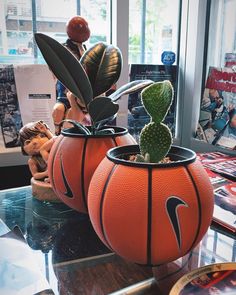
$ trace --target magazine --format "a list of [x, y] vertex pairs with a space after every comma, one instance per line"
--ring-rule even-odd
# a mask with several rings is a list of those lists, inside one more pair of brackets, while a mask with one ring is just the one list
[[[221, 229], [230, 233], [236, 233], [236, 182], [230, 180], [217, 173], [213, 172], [217, 171], [225, 173], [225, 169], [227, 170], [232, 165], [235, 170], [236, 163], [232, 164], [236, 159], [228, 155], [218, 152], [214, 152], [210, 153], [199, 153], [198, 158], [203, 164], [208, 175], [214, 190], [215, 203], [214, 207], [213, 218], [213, 225]], [[215, 171], [210, 170], [212, 169]]]
[[197, 156], [200, 161], [201, 161], [203, 165], [206, 164], [211, 163], [215, 163], [224, 161], [229, 160], [233, 158], [233, 156], [220, 152], [210, 152], [206, 153], [197, 153]]
[[225, 161], [218, 162], [212, 163], [206, 163], [204, 164], [205, 168], [209, 168], [209, 169], [222, 175], [227, 178], [231, 179], [232, 180], [236, 180], [236, 158], [232, 158], [232, 159]]
[[215, 201], [213, 217], [214, 221], [224, 227], [225, 227], [232, 232], [236, 232], [236, 185], [235, 181], [230, 183], [219, 187], [214, 190]]
[[236, 73], [232, 67], [226, 67], [222, 68], [210, 67], [203, 96], [201, 100], [201, 104], [199, 122], [196, 134], [197, 139], [232, 150], [236, 149]]
[[55, 82], [52, 74], [46, 65], [6, 65], [0, 64], [0, 152], [10, 152], [11, 150], [20, 146], [19, 135], [19, 131], [23, 125], [33, 121], [43, 120], [53, 131], [54, 128], [53, 120], [51, 113], [56, 100], [56, 93]]
[[[174, 100], [170, 109], [165, 119], [165, 124], [167, 124], [171, 131], [174, 136], [175, 128], [176, 104], [177, 78], [177, 65], [158, 65], [136, 64], [132, 64], [130, 68], [130, 81], [139, 80], [149, 79], [157, 82], [165, 80], [170, 80], [173, 86], [174, 90]], [[150, 122], [150, 117], [145, 110], [141, 102], [141, 97], [139, 92], [134, 94], [130, 94], [128, 100], [128, 129], [130, 134], [134, 136], [137, 141], [139, 140], [139, 134], [143, 127]]]
[[0, 68], [0, 119], [1, 131], [3, 138], [5, 147], [7, 148], [19, 146], [20, 145], [19, 138], [19, 131], [22, 126], [22, 119], [19, 104], [14, 73], [14, 69], [12, 65], [1, 65]]
[[213, 152], [209, 153], [199, 153], [198, 155], [198, 159], [200, 160], [204, 167], [209, 169], [214, 172], [221, 174], [223, 176], [232, 180], [236, 180], [236, 157], [218, 152]]
[[220, 175], [216, 173], [215, 173], [209, 169], [207, 168], [205, 168], [205, 170], [207, 173], [211, 183], [214, 189], [215, 189], [222, 186], [227, 184], [232, 183], [232, 181], [228, 179], [227, 179]]
[[232, 262], [227, 263], [221, 263], [213, 264], [201, 267], [194, 270], [188, 273], [178, 280], [172, 288], [169, 295], [192, 295], [190, 294], [208, 295], [216, 294], [221, 295], [226, 294], [231, 295], [236, 294], [236, 263]]
[[225, 53], [225, 67], [232, 67], [236, 66], [236, 53]]
[[214, 189], [214, 203], [213, 220], [212, 224], [223, 231], [226, 231], [230, 233], [236, 233], [236, 183], [225, 178], [220, 175], [215, 173], [209, 169], [205, 168], [210, 180], [212, 185]]

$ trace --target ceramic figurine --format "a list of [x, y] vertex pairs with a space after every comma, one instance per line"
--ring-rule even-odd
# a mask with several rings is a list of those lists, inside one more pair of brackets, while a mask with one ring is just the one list
[[[68, 98], [71, 98], [76, 105], [80, 113], [83, 112], [83, 120], [79, 115], [80, 123], [75, 117], [69, 121], [74, 127], [63, 129], [51, 151], [48, 163], [49, 176], [54, 190], [57, 194], [59, 198], [69, 206], [81, 212], [87, 212], [87, 194], [89, 183], [93, 173], [100, 162], [104, 157], [109, 148], [119, 145], [131, 144], [136, 142], [128, 133], [127, 129], [115, 126], [110, 126], [109, 123], [116, 117], [119, 107], [116, 101], [120, 99], [123, 95], [138, 92], [154, 82], [150, 80], [139, 80], [128, 83], [124, 85], [108, 96], [104, 96], [118, 80], [122, 69], [122, 55], [118, 47], [100, 42], [96, 44], [87, 50], [79, 61], [60, 43], [46, 35], [39, 33], [34, 35], [36, 42], [44, 57], [49, 67], [57, 78], [61, 81], [70, 92], [68, 92]], [[76, 115], [76, 111], [71, 107], [72, 116]], [[90, 119], [90, 125], [83, 121]], [[71, 163], [73, 163], [73, 169], [71, 169]]]
[[49, 182], [47, 167], [47, 161], [51, 148], [56, 137], [52, 133], [47, 125], [42, 121], [38, 121], [36, 122], [31, 122], [25, 125], [20, 129], [19, 134], [22, 153], [29, 156], [28, 164], [32, 177], [31, 181], [33, 193], [34, 196], [41, 200], [58, 200], [58, 199], [53, 191], [50, 183]]
[[[84, 104], [82, 100], [75, 96], [69, 91], [67, 91], [66, 96], [70, 105], [70, 106], [67, 110], [64, 117], [65, 121], [66, 122], [62, 122], [64, 123], [59, 125], [63, 127], [61, 128], [67, 128], [71, 127], [71, 123], [69, 123], [70, 120], [74, 120], [81, 123], [82, 125], [86, 126], [90, 126], [91, 124], [91, 119], [87, 109]], [[67, 123], [66, 121], [67, 119], [68, 121]]]
[[[85, 52], [86, 48], [83, 42], [87, 41], [90, 36], [90, 30], [87, 21], [83, 18], [79, 16], [74, 16], [67, 22], [66, 29], [68, 37], [67, 41], [63, 44], [79, 61], [84, 52]], [[67, 90], [63, 84], [58, 80], [56, 84], [57, 98], [56, 104], [55, 104], [53, 109], [52, 116], [54, 121], [55, 129], [55, 134], [58, 135], [60, 134], [62, 125], [61, 126], [61, 121], [66, 118], [72, 119], [71, 114], [68, 115], [66, 114], [71, 113], [71, 108], [75, 107], [74, 111], [80, 118], [83, 117], [83, 113], [80, 109], [81, 102], [78, 107], [75, 104], [71, 105], [71, 100], [75, 101], [73, 98], [68, 98]], [[80, 121], [79, 119], [75, 120]], [[74, 114], [73, 117], [74, 120]]]

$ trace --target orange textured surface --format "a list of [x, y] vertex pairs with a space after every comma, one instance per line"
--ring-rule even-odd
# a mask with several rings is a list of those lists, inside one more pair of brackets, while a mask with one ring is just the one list
[[[174, 168], [160, 169], [155, 169], [153, 172], [153, 178], [152, 211], [152, 260], [161, 263], [175, 260], [176, 258], [184, 255], [189, 250], [193, 243], [198, 226], [199, 218], [197, 196], [190, 177], [184, 167], [172, 167]], [[187, 206], [183, 205], [177, 207], [176, 212], [179, 221], [181, 245], [179, 249], [178, 241], [166, 208], [166, 202], [169, 197], [177, 197], [187, 204]]]
[[[69, 206], [82, 212], [87, 212], [83, 202], [82, 196], [80, 171], [81, 171], [82, 152], [84, 144], [84, 139], [72, 138], [66, 138], [65, 136], [61, 142], [59, 147], [54, 154], [52, 154], [53, 163], [49, 162], [50, 170], [52, 171], [50, 174], [53, 180], [53, 187], [56, 193], [61, 200]], [[73, 199], [65, 195], [66, 189], [65, 182], [62, 174], [61, 165], [63, 166], [64, 174], [67, 182], [73, 194]]]
[[109, 138], [90, 138], [88, 143], [87, 145], [85, 159], [85, 171], [86, 171], [84, 180], [85, 184], [85, 190], [87, 196], [87, 194], [89, 185], [94, 172], [96, 169], [98, 165], [104, 158], [106, 154], [109, 149], [115, 147], [115, 143], [113, 139], [108, 137]]
[[201, 219], [201, 226], [198, 239], [197, 238], [196, 244], [198, 244], [206, 231], [211, 221], [213, 213], [214, 205], [214, 201], [213, 188], [211, 184], [208, 176], [202, 165], [199, 161], [196, 161], [188, 166], [189, 171], [194, 179], [195, 182], [199, 191], [199, 198], [200, 196], [202, 214]]
[[[85, 147], [85, 138], [81, 137], [66, 137], [62, 135], [59, 136], [54, 144], [50, 153], [48, 164], [50, 180], [54, 190], [58, 196], [65, 204], [78, 211], [86, 213], [87, 211], [86, 205], [83, 201], [87, 202], [87, 194], [90, 181], [95, 170], [106, 154], [109, 149], [119, 145], [131, 144], [135, 141], [129, 133], [125, 135], [119, 136], [117, 141], [109, 137], [102, 137], [98, 138], [88, 137], [87, 142]], [[63, 166], [64, 174], [67, 182], [73, 194], [73, 199], [65, 195], [66, 189], [61, 169], [61, 165]]]
[[89, 215], [92, 215], [93, 217], [92, 223], [95, 230], [98, 234], [102, 241], [109, 247], [103, 235], [100, 219], [100, 210], [102, 195], [105, 184], [112, 169], [115, 165], [115, 164], [110, 161], [106, 158], [104, 158], [100, 165], [98, 167], [95, 172], [96, 173], [96, 177], [91, 180], [89, 188], [89, 196], [88, 201]]
[[148, 200], [147, 181], [148, 175], [146, 169], [142, 169], [137, 175], [133, 167], [116, 166], [113, 173], [108, 181], [104, 196], [102, 208], [102, 220], [99, 216], [100, 212], [101, 201], [103, 190], [100, 190], [98, 183], [104, 188], [104, 184], [103, 180], [107, 181], [107, 174], [104, 179], [103, 171], [106, 175], [107, 170], [106, 166], [109, 162], [106, 158], [99, 166], [95, 173], [90, 185], [89, 194], [89, 199], [88, 203], [90, 216], [92, 216], [91, 220], [96, 231], [100, 238], [104, 241], [103, 234], [101, 228], [104, 227], [105, 238], [112, 249], [124, 257], [142, 264], [146, 264], [147, 248], [147, 234]]
[[[109, 160], [105, 159], [99, 166], [92, 179], [89, 191], [89, 212], [91, 220], [98, 235], [112, 249], [121, 256], [136, 263], [156, 265], [175, 260], [190, 251], [202, 238], [211, 222], [213, 206], [213, 192], [208, 178], [200, 163], [196, 162], [186, 166], [182, 166], [163, 168], [154, 168], [150, 169], [142, 167], [133, 167], [117, 164], [113, 170]], [[171, 210], [169, 205], [172, 201]]]

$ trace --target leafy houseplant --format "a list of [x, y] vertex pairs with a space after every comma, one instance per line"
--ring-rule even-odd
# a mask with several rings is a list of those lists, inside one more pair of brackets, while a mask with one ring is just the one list
[[147, 80], [130, 82], [115, 91], [114, 93], [107, 97], [103, 95], [119, 78], [122, 66], [122, 59], [120, 50], [112, 45], [107, 45], [103, 43], [97, 43], [93, 47], [86, 51], [79, 61], [63, 46], [55, 40], [43, 34], [35, 34], [35, 39], [47, 63], [54, 74], [64, 85], [69, 90], [77, 97], [79, 98], [82, 105], [90, 115], [92, 122], [92, 126], [84, 126], [76, 121], [69, 121], [73, 124], [73, 128], [64, 129], [54, 144], [50, 152], [48, 163], [49, 178], [53, 188], [58, 197], [69, 206], [81, 212], [87, 212], [87, 193], [90, 180], [96, 168], [105, 155], [108, 149], [116, 146], [136, 143], [125, 127], [107, 126], [105, 124], [116, 116], [119, 107], [116, 102], [122, 95], [139, 91], [154, 82]]
[[[173, 90], [169, 81], [151, 84], [141, 92], [142, 102], [152, 118], [151, 122], [142, 129], [140, 140], [140, 146], [134, 145], [116, 147], [108, 151], [107, 155], [99, 165], [94, 174], [90, 183], [88, 195], [88, 207], [91, 220], [95, 230], [103, 242], [112, 250], [127, 259], [140, 264], [149, 265], [157, 265], [172, 261], [184, 255], [197, 245], [207, 230], [211, 222], [213, 211], [213, 191], [208, 177], [204, 169], [196, 159], [196, 154], [191, 150], [176, 146], [171, 146], [172, 140], [169, 130], [162, 122], [170, 106], [173, 95]], [[163, 161], [167, 153], [169, 161]]]
[[[122, 56], [120, 51], [117, 47], [100, 42], [96, 44], [85, 52], [81, 58], [80, 62], [63, 46], [58, 42], [49, 36], [36, 32], [35, 37], [36, 42], [42, 53], [47, 63], [55, 75], [61, 82], [68, 89], [77, 97], [79, 98], [82, 104], [88, 112], [92, 121], [92, 125], [90, 130], [78, 122], [73, 123], [79, 129], [81, 134], [99, 134], [104, 133], [102, 126], [108, 121], [115, 117], [118, 111], [119, 107], [116, 102], [122, 95], [134, 93], [141, 90], [154, 82], [150, 80], [139, 80], [128, 83], [118, 89], [113, 93], [107, 97], [102, 95], [107, 91], [116, 83], [120, 75], [122, 67]], [[112, 129], [107, 129], [105, 133], [112, 132]]]

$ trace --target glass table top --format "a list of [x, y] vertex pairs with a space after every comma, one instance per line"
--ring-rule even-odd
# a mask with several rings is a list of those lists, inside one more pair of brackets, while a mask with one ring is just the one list
[[[11, 231], [17, 225], [20, 229], [29, 247], [34, 261], [38, 264], [41, 274], [48, 281], [51, 291], [38, 292], [45, 289], [38, 290], [36, 294], [77, 295], [130, 294], [168, 294], [170, 288], [180, 276], [192, 269], [213, 263], [235, 261], [236, 243], [233, 237], [227, 236], [213, 229], [209, 229], [202, 241], [192, 252], [175, 262], [153, 268], [136, 265], [121, 258], [107, 249], [99, 239], [93, 229], [89, 220], [88, 215], [79, 213], [61, 203], [53, 203], [36, 200], [31, 193], [31, 186], [0, 191], [0, 218]], [[9, 230], [0, 223], [0, 236], [4, 235]], [[0, 249], [4, 240], [0, 239]], [[2, 287], [2, 280], [0, 280], [0, 291]]]

